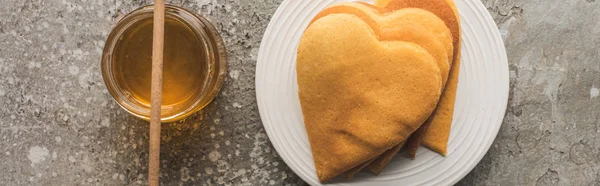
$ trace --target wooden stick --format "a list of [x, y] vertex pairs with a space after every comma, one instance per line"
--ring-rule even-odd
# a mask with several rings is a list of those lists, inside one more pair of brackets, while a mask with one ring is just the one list
[[164, 23], [165, 5], [164, 0], [155, 0], [154, 8], [153, 27], [153, 40], [152, 63], [151, 94], [150, 132], [149, 153], [148, 186], [159, 186], [160, 153], [161, 121], [161, 115], [163, 74], [163, 58], [164, 36]]

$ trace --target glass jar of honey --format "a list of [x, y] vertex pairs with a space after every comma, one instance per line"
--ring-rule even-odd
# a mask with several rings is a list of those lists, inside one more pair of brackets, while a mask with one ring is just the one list
[[[182, 8], [166, 4], [165, 11], [165, 26], [163, 72], [163, 90], [161, 110], [161, 122], [169, 122], [182, 119], [200, 110], [213, 100], [222, 86], [226, 71], [226, 58], [224, 45], [214, 26], [204, 18]], [[109, 92], [120, 106], [133, 115], [142, 119], [149, 120], [152, 58], [153, 6], [145, 6], [133, 11], [122, 18], [108, 36], [104, 49], [101, 65], [102, 75]]]

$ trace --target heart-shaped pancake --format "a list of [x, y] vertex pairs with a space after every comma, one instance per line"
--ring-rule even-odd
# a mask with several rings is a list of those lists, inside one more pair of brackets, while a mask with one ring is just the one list
[[[369, 4], [357, 2], [351, 3], [342, 3], [331, 6], [319, 13], [314, 20], [327, 15], [337, 13], [349, 13], [354, 14], [360, 17], [367, 17], [374, 21], [369, 23], [373, 27], [379, 28], [379, 35], [381, 40], [396, 40], [407, 41], [419, 44], [435, 57], [442, 73], [443, 83], [445, 86], [454, 51], [452, 35], [448, 27], [447, 28], [444, 21], [431, 12], [417, 8], [405, 8], [394, 11], [388, 11]], [[369, 169], [377, 175], [401, 148], [401, 146], [395, 146], [379, 158], [369, 161], [370, 164]], [[366, 165], [362, 165], [354, 168], [346, 174], [346, 178], [350, 179]], [[443, 54], [440, 54], [439, 44], [443, 44], [445, 48], [447, 60], [440, 59]], [[431, 37], [432, 33], [436, 37]]]
[[437, 103], [442, 87], [442, 80], [440, 70], [434, 57], [418, 44], [399, 41], [382, 41], [378, 39], [378, 29], [370, 26], [370, 20], [351, 14], [332, 14], [317, 19], [306, 29], [298, 47], [297, 66], [296, 65], [300, 103], [318, 177], [321, 181], [325, 181], [375, 157], [404, 140], [420, 126], [429, 116]]
[[[340, 3], [329, 7], [318, 14], [313, 20], [317, 20], [322, 17], [332, 14], [341, 13], [353, 14], [366, 19], [368, 24], [378, 30], [380, 40], [394, 40], [412, 42], [418, 44], [424, 48], [435, 57], [441, 72], [443, 85], [445, 85], [449, 71], [449, 67], [453, 58], [453, 46], [451, 32], [445, 25], [445, 23], [434, 14], [425, 10], [414, 8], [409, 8], [384, 14], [385, 11], [369, 4], [358, 2], [352, 2], [350, 3]], [[388, 151], [380, 158], [369, 161], [352, 169], [346, 173], [346, 179], [350, 179], [357, 173], [369, 164], [373, 172], [379, 173], [399, 150], [402, 146], [396, 146]]]
[[[443, 20], [452, 33], [454, 50], [454, 56], [448, 81], [445, 86], [444, 91], [435, 111], [425, 124], [411, 136], [406, 144], [407, 152], [410, 157], [414, 158], [420, 143], [433, 150], [445, 156], [454, 109], [454, 105], [460, 65], [460, 45], [461, 39], [460, 22], [457, 10], [453, 0], [430, 0], [426, 1], [418, 0], [376, 0], [375, 5], [382, 8], [387, 12], [392, 12], [408, 8], [420, 8], [430, 11]], [[380, 163], [379, 166], [373, 165], [368, 168], [373, 172], [378, 173], [384, 168], [387, 163]], [[391, 159], [391, 157], [380, 157], [380, 159]], [[389, 156], [396, 153], [385, 153]], [[399, 149], [398, 147], [391, 150]]]
[[453, 114], [456, 89], [458, 82], [458, 76], [460, 65], [460, 45], [461, 40], [460, 21], [457, 9], [453, 0], [431, 0], [427, 1], [417, 0], [376, 0], [375, 5], [379, 7], [384, 7], [383, 9], [388, 12], [393, 12], [399, 9], [410, 7], [421, 8], [432, 12], [442, 19], [448, 27], [452, 33], [454, 46], [454, 53], [455, 57], [452, 64], [450, 77], [446, 86], [438, 107], [432, 116], [409, 140], [407, 144], [407, 153], [413, 158], [418, 148], [420, 141], [427, 147], [443, 155], [446, 154], [447, 143], [449, 135]]
[[[456, 93], [458, 82], [460, 66], [460, 54], [461, 48], [458, 47], [456, 51], [456, 56], [450, 72], [449, 79], [444, 90], [444, 95], [439, 102], [434, 115], [430, 118], [431, 122], [429, 129], [426, 131], [421, 144], [443, 155], [447, 155], [447, 147], [452, 121], [454, 109]], [[460, 25], [460, 20], [457, 9], [453, 0], [446, 0], [452, 9], [456, 19], [456, 25]], [[461, 46], [461, 27], [457, 28], [458, 35], [452, 37], [457, 37], [455, 44], [455, 46]], [[449, 20], [445, 21], [447, 24], [453, 20]]]

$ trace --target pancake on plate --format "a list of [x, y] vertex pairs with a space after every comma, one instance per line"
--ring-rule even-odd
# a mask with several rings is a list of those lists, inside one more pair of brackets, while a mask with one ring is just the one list
[[372, 20], [349, 13], [327, 15], [316, 19], [305, 31], [301, 39], [298, 51], [296, 68], [300, 102], [318, 178], [322, 183], [372, 159], [406, 139], [428, 118], [437, 104], [442, 88], [442, 77], [436, 59], [425, 49], [418, 44], [402, 41], [383, 41], [379, 39], [379, 27], [373, 27]]
[[458, 76], [460, 65], [460, 23], [457, 10], [453, 0], [429, 0], [425, 1], [421, 0], [376, 0], [375, 5], [382, 8], [387, 12], [392, 12], [406, 8], [419, 8], [430, 11], [442, 19], [450, 30], [452, 34], [454, 50], [454, 58], [452, 62], [450, 75], [439, 103], [431, 118], [409, 139], [406, 146], [409, 156], [414, 158], [420, 143], [433, 150], [445, 156], [451, 126], [454, 109], [454, 104], [456, 93], [456, 87], [458, 83]]

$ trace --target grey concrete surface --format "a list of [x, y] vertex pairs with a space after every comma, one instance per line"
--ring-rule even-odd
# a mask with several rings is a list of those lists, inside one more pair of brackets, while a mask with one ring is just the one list
[[[2, 0], [0, 10], [0, 182], [4, 185], [146, 185], [148, 135], [147, 122], [135, 118], [119, 108], [109, 95], [103, 83], [99, 67], [102, 49], [108, 33], [122, 15], [152, 1], [138, 0], [127, 1], [103, 0]], [[600, 99], [599, 95], [600, 79], [600, 3], [593, 0], [557, 0], [537, 1], [515, 0], [482, 0], [503, 33], [509, 59], [511, 88], [507, 113], [499, 135], [487, 155], [471, 173], [457, 185], [600, 185]], [[279, 157], [268, 141], [258, 114], [254, 90], [254, 78], [256, 58], [263, 32], [281, 0], [175, 0], [167, 2], [185, 7], [205, 16], [216, 25], [228, 48], [229, 66], [228, 78], [219, 96], [203, 111], [182, 122], [163, 124], [161, 174], [162, 185], [305, 185]]]

